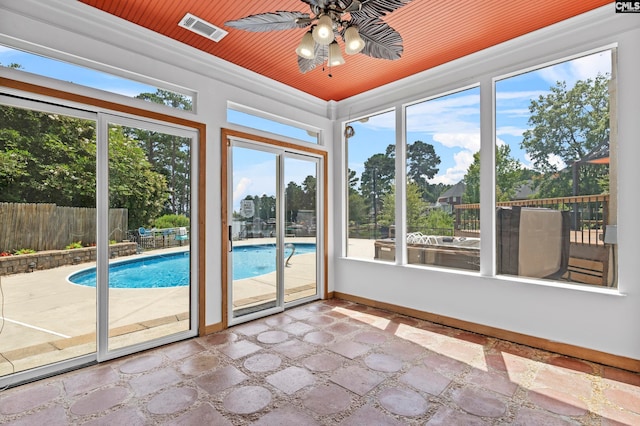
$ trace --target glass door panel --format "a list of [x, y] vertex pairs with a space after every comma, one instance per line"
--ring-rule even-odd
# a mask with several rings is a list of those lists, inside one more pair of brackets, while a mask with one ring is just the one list
[[[192, 232], [191, 171], [193, 138], [173, 129], [123, 119], [108, 124], [108, 171], [109, 217], [108, 238], [109, 242], [108, 293], [108, 352], [172, 336], [193, 330], [192, 317], [195, 281], [192, 282], [191, 236]], [[122, 253], [115, 248], [126, 241], [133, 253]]]
[[280, 274], [278, 265], [282, 255], [278, 245], [280, 227], [277, 226], [279, 214], [278, 181], [280, 156], [275, 152], [259, 150], [235, 142], [231, 149], [231, 170], [232, 174], [230, 196], [231, 227], [230, 234], [232, 248], [228, 264], [231, 283], [230, 293], [231, 299], [229, 323], [251, 319], [263, 315], [265, 311], [282, 310], [282, 305], [279, 287]]
[[96, 351], [96, 286], [75, 284], [77, 274], [84, 270], [96, 269], [96, 114], [6, 97], [0, 98], [0, 224], [0, 283], [2, 307], [0, 314], [0, 388], [11, 382], [12, 376], [25, 380], [76, 364]]
[[298, 302], [318, 295], [317, 264], [318, 201], [317, 183], [318, 179], [318, 160], [312, 157], [290, 154], [286, 154], [284, 159], [285, 209], [284, 266], [283, 270], [284, 282], [284, 295], [285, 303]]

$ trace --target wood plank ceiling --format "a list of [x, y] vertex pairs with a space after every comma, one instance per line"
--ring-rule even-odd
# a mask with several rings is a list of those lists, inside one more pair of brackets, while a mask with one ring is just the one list
[[[351, 56], [344, 55], [346, 63], [331, 70], [332, 77], [321, 66], [305, 74], [299, 72], [295, 50], [306, 30], [300, 29], [261, 33], [247, 32], [223, 26], [225, 22], [253, 14], [283, 10], [309, 13], [308, 5], [298, 0], [180, 0], [78, 0], [84, 3], [225, 60], [325, 100], [341, 100], [489, 47], [611, 3], [604, 0], [586, 0], [563, 2], [555, 0], [515, 0], [508, 2], [493, 0], [452, 2], [445, 0], [414, 0], [383, 19], [403, 37], [404, 53], [398, 61], [388, 61], [359, 54]], [[218, 43], [177, 26], [186, 13], [190, 13], [228, 31], [228, 35]]]

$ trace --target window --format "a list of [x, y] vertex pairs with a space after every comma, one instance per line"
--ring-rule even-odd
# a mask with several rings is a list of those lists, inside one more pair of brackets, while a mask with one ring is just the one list
[[411, 264], [422, 264], [473, 270], [479, 270], [479, 245], [478, 209], [474, 209], [472, 214], [461, 215], [462, 210], [458, 208], [463, 203], [478, 203], [479, 167], [480, 132], [480, 89], [475, 87], [408, 106], [406, 110], [407, 131], [406, 144], [406, 169], [407, 181], [406, 196], [407, 262]]
[[306, 142], [317, 144], [319, 141], [319, 132], [314, 129], [301, 127], [301, 125], [284, 124], [285, 118], [280, 121], [276, 121], [276, 119], [266, 118], [260, 116], [249, 112], [243, 111], [244, 107], [238, 105], [228, 106], [227, 113], [227, 121], [233, 123], [259, 130], [300, 140]]
[[612, 100], [611, 76], [614, 71], [611, 49], [496, 81], [496, 133], [497, 267], [498, 274], [554, 279], [583, 284], [615, 286], [615, 245], [616, 203], [614, 162], [610, 162], [615, 150], [615, 140], [611, 140], [609, 104]]
[[129, 97], [141, 99], [146, 101], [165, 105], [172, 108], [190, 111], [193, 109], [193, 96], [164, 89], [151, 85], [142, 83], [110, 74], [19, 50], [0, 45], [0, 66], [12, 68], [51, 78], [60, 80]]
[[395, 257], [394, 229], [395, 223], [395, 111], [391, 111], [370, 116], [347, 123], [345, 127], [345, 134], [348, 157], [348, 238], [347, 257], [374, 259], [385, 261], [394, 261]]

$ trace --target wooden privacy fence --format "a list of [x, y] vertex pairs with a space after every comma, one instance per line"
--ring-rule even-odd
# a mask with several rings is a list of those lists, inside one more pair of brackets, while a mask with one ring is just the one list
[[[9, 203], [0, 203], [0, 252], [24, 249], [32, 249], [37, 251], [61, 249], [73, 242], [81, 241], [83, 245], [88, 245], [96, 242], [96, 208], [68, 207], [61, 207], [54, 204]], [[119, 242], [126, 238], [128, 222], [128, 209], [109, 209], [109, 239]]]

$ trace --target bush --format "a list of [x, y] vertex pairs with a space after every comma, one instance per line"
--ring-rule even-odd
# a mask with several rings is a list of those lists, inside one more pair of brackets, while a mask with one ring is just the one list
[[188, 227], [190, 223], [189, 218], [183, 215], [169, 214], [170, 215], [165, 215], [158, 218], [153, 222], [153, 226], [160, 229], [165, 228]]
[[15, 250], [13, 254], [16, 255], [29, 254], [36, 253], [36, 251], [32, 249], [24, 248], [23, 249]]
[[82, 248], [83, 246], [81, 241], [77, 241], [79, 242], [73, 242], [66, 246], [65, 245], [65, 250]]

